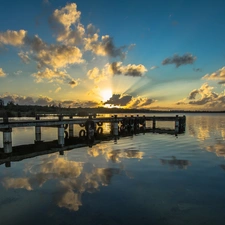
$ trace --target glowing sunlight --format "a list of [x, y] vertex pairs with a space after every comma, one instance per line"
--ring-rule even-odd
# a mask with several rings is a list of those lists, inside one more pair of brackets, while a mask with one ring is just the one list
[[102, 97], [102, 101], [104, 102], [108, 100], [112, 97], [112, 90], [110, 89], [105, 89], [100, 91], [100, 96]]

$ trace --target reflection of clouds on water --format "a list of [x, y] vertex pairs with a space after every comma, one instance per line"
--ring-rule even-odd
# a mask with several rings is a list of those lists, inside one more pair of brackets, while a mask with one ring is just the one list
[[225, 140], [225, 122], [223, 116], [219, 116], [215, 115], [211, 116], [206, 116], [202, 115], [204, 116], [189, 116], [188, 119], [187, 124], [188, 130], [190, 135], [202, 141], [209, 139], [212, 137], [218, 137], [222, 139], [223, 140]]
[[206, 115], [200, 116], [192, 116], [188, 117], [188, 126], [189, 134], [194, 137], [196, 138], [200, 141], [201, 145], [206, 151], [214, 153], [219, 157], [225, 157], [225, 122], [224, 115], [218, 115], [214, 114], [216, 115], [204, 116]]
[[3, 186], [8, 189], [9, 188], [19, 189], [20, 188], [25, 189], [31, 191], [29, 190], [33, 190], [33, 189], [30, 183], [28, 178], [5, 178], [2, 182]]
[[225, 157], [225, 143], [221, 142], [216, 143], [215, 145], [211, 146], [206, 146], [206, 149], [207, 151], [215, 153], [218, 157]]
[[176, 157], [172, 156], [172, 159], [169, 160], [165, 159], [160, 159], [161, 163], [164, 165], [168, 165], [172, 167], [176, 166], [180, 169], [187, 169], [188, 166], [192, 164], [187, 160], [176, 159]]
[[112, 162], [117, 163], [122, 161], [119, 159], [131, 158], [140, 159], [138, 160], [143, 159], [144, 153], [145, 152], [139, 152], [141, 151], [134, 149], [136, 148], [123, 149], [125, 150], [118, 149], [114, 150], [106, 145], [101, 145], [93, 146], [90, 150], [89, 148], [88, 154], [91, 156], [96, 157], [100, 155], [104, 156], [107, 161], [111, 160]]
[[60, 207], [63, 207], [73, 211], [77, 211], [82, 204], [81, 197], [82, 199], [82, 193], [87, 192], [92, 193], [98, 191], [101, 186], [106, 186], [110, 184], [113, 175], [119, 174], [121, 170], [117, 168], [96, 168], [92, 165], [89, 164], [89, 172], [84, 171], [84, 163], [79, 162], [69, 161], [64, 158], [59, 158], [55, 153], [49, 157], [43, 159], [40, 164], [34, 165], [36, 166], [28, 165], [25, 170], [25, 177], [13, 178], [7, 177], [2, 180], [2, 185], [7, 189], [11, 188], [16, 189], [25, 189], [31, 191], [38, 187], [43, 187], [43, 184], [49, 181], [55, 179], [58, 183], [57, 188], [55, 188], [53, 193], [56, 204]]

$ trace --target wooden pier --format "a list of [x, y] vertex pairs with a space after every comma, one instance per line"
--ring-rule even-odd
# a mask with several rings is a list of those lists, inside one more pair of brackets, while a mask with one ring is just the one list
[[[119, 117], [116, 115], [109, 117], [95, 117], [91, 116], [84, 118], [73, 118], [73, 116], [63, 115], [59, 114], [61, 115], [57, 115], [57, 119], [41, 119], [41, 115], [37, 115], [33, 120], [23, 120], [9, 121], [8, 118], [3, 118], [3, 122], [0, 122], [0, 131], [3, 132], [3, 144], [4, 154], [12, 153], [12, 136], [13, 128], [22, 127], [35, 127], [35, 143], [41, 142], [41, 127], [54, 127], [58, 129], [58, 147], [63, 148], [65, 144], [65, 140], [64, 133], [67, 128], [69, 131], [69, 137], [73, 138], [74, 130], [74, 124], [78, 124], [84, 128], [81, 135], [86, 137], [89, 140], [93, 140], [96, 132], [96, 124], [100, 127], [105, 123], [111, 123], [111, 131], [112, 135], [116, 138], [117, 137], [125, 132], [135, 132], [139, 130], [145, 131], [146, 129], [150, 130], [154, 132], [158, 129], [157, 124], [158, 121], [170, 121], [174, 122], [174, 129], [175, 135], [185, 130], [186, 116], [164, 116], [166, 117], [158, 116], [141, 116]], [[150, 128], [146, 127], [146, 121], [152, 121], [152, 127]]]

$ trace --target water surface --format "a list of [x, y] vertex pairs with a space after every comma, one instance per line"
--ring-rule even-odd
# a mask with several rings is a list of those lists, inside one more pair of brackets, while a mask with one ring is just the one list
[[[87, 146], [67, 151], [62, 156], [58, 152], [51, 154], [39, 156], [12, 163], [10, 168], [6, 168], [4, 164], [0, 165], [0, 216], [2, 225], [30, 223], [34, 225], [39, 224], [57, 225], [68, 224], [163, 224], [180, 225], [187, 224], [222, 225], [225, 220], [225, 163], [224, 159], [225, 153], [225, 123], [224, 114], [187, 114], [186, 132], [177, 136], [173, 135], [152, 133], [140, 134], [127, 137], [121, 137], [116, 143], [112, 140], [99, 143], [90, 148]], [[34, 128], [15, 128], [13, 132], [13, 145], [34, 143]], [[44, 128], [42, 134], [44, 140], [52, 140], [57, 138], [57, 131], [53, 128]], [[174, 127], [173, 123], [163, 122], [157, 126]], [[0, 133], [0, 144], [2, 148], [2, 133]]]

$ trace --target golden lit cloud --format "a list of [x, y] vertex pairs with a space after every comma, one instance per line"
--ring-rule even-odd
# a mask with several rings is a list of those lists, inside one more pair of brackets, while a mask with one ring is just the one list
[[6, 75], [2, 68], [0, 68], [0, 77], [5, 77]]
[[38, 62], [39, 62], [38, 67], [41, 68], [44, 66], [50, 66], [56, 69], [56, 68], [60, 68], [65, 67], [70, 64], [78, 64], [84, 62], [84, 61], [82, 58], [82, 53], [79, 48], [75, 47], [76, 46], [56, 45], [52, 45], [48, 47], [50, 48], [40, 50], [36, 55]]
[[80, 11], [77, 11], [77, 7], [76, 3], [72, 3], [68, 4], [64, 7], [60, 9], [56, 9], [53, 14], [53, 18], [59, 23], [63, 25], [66, 28], [64, 29], [69, 29], [71, 25], [75, 23], [79, 20], [81, 13]]
[[96, 67], [92, 68], [94, 69], [88, 71], [87, 74], [88, 78], [92, 80], [94, 80], [95, 83], [99, 83], [100, 81], [108, 79], [109, 76], [107, 74], [104, 69], [102, 70], [100, 70]]
[[5, 32], [0, 32], [0, 43], [7, 45], [18, 46], [23, 45], [24, 43], [24, 39], [27, 33], [27, 31], [23, 30], [16, 31], [8, 30]]
[[32, 74], [33, 77], [35, 77], [35, 81], [38, 83], [43, 82], [44, 79], [51, 81], [53, 80], [60, 83], [64, 82], [70, 85], [73, 87], [77, 86], [79, 83], [79, 79], [77, 80], [73, 79], [66, 71], [67, 70], [62, 71], [56, 70], [52, 70], [48, 68], [47, 68], [43, 71], [39, 71], [36, 73]]
[[123, 50], [125, 49], [125, 46], [117, 48], [118, 47], [115, 47], [113, 40], [113, 38], [108, 35], [102, 36], [101, 41], [98, 40], [99, 37], [97, 33], [94, 34], [84, 39], [85, 46], [85, 50], [89, 50], [93, 52], [94, 54], [102, 56], [119, 57], [122, 59], [124, 59], [126, 54], [125, 53]]
[[188, 94], [190, 95], [186, 98], [177, 102], [176, 104], [179, 105], [186, 104], [184, 105], [200, 106], [204, 106], [204, 109], [211, 109], [216, 110], [220, 108], [225, 106], [225, 92], [218, 93], [214, 92], [213, 91], [214, 87], [210, 86], [206, 83], [204, 83], [199, 89], [195, 89]]
[[203, 77], [202, 78], [202, 79], [211, 80], [220, 80], [219, 84], [224, 84], [225, 82], [225, 67], [222, 67], [222, 68], [211, 74], [207, 74]]

